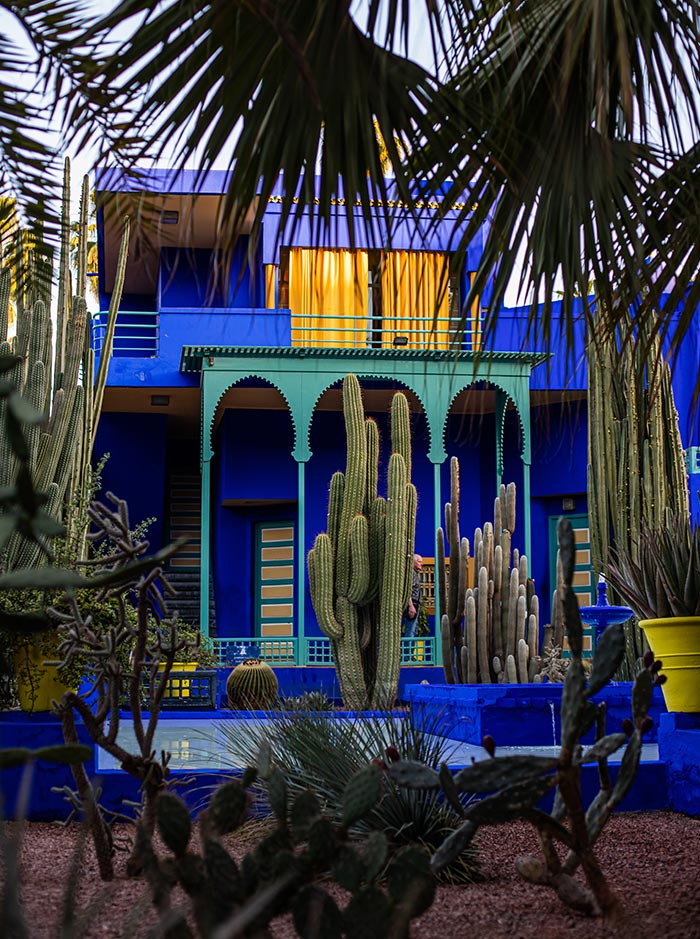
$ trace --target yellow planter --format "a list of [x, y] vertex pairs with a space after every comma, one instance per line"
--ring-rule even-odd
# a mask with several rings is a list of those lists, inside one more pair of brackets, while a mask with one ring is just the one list
[[16, 652], [14, 658], [15, 673], [17, 678], [18, 694], [21, 709], [27, 712], [50, 711], [52, 706], [52, 700], [60, 701], [66, 691], [75, 690], [61, 680], [56, 666], [43, 664], [45, 660], [51, 657], [49, 653], [42, 651], [37, 645], [33, 644]]
[[[170, 697], [181, 697], [185, 698], [190, 696], [190, 683], [188, 679], [174, 678], [170, 677], [166, 689], [166, 695]], [[171, 669], [171, 677], [173, 672], [195, 671], [199, 664], [195, 662], [174, 662]], [[164, 665], [159, 665], [159, 671], [164, 670]]]
[[643, 629], [655, 657], [663, 662], [662, 673], [667, 676], [667, 681], [661, 687], [669, 712], [700, 712], [700, 617], [673, 617], [644, 620], [640, 621], [639, 626]]

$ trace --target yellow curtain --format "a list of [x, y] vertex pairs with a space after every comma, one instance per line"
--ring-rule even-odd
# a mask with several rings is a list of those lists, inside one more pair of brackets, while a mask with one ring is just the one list
[[276, 306], [276, 299], [277, 277], [278, 270], [277, 265], [271, 264], [264, 265], [265, 277], [265, 309], [274, 309]]
[[448, 258], [443, 254], [432, 252], [389, 251], [385, 253], [382, 266], [382, 347], [392, 347], [396, 336], [408, 337], [407, 347], [414, 349], [448, 349], [450, 337], [449, 296], [448, 287], [449, 271]]
[[341, 249], [289, 249], [289, 303], [291, 310], [292, 346], [305, 346], [323, 348], [334, 347], [366, 347], [368, 300], [368, 256], [366, 252]]
[[[477, 296], [472, 304], [470, 312], [470, 321], [471, 347], [473, 351], [479, 351], [481, 348], [481, 334], [482, 330], [480, 297]], [[476, 272], [470, 272], [469, 276], [470, 282], [470, 286], [472, 285], [476, 276]]]

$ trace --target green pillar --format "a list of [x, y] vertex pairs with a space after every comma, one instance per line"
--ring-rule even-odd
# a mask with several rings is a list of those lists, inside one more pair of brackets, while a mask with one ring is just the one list
[[307, 665], [307, 657], [305, 643], [305, 564], [306, 560], [305, 555], [305, 461], [298, 461], [298, 499], [297, 542], [298, 546], [297, 555], [297, 573], [296, 577], [297, 593], [296, 599], [297, 607], [297, 646], [296, 665]]
[[434, 588], [435, 594], [435, 663], [442, 666], [442, 643], [440, 640], [440, 626], [442, 611], [440, 608], [437, 578], [437, 531], [441, 524], [442, 501], [441, 498], [441, 464], [434, 462], [434, 529], [435, 533], [434, 552], [435, 563], [434, 572], [435, 584]]
[[531, 507], [530, 476], [530, 463], [523, 460], [523, 491], [524, 513], [524, 530], [525, 552], [528, 559], [531, 563]]
[[496, 494], [498, 494], [500, 486], [503, 481], [504, 462], [503, 451], [503, 442], [508, 395], [500, 389], [496, 389], [495, 396], [495, 412], [496, 462]]
[[211, 457], [201, 461], [201, 511], [200, 534], [200, 631], [204, 637], [209, 637], [209, 586], [210, 564], [210, 514], [211, 466]]

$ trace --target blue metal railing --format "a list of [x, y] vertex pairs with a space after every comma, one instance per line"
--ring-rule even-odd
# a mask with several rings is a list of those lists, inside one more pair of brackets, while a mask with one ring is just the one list
[[[209, 638], [208, 643], [217, 658], [217, 663], [220, 667], [231, 666], [247, 657], [259, 657], [272, 666], [334, 666], [330, 641], [325, 637], [307, 637], [300, 641], [297, 637], [271, 637], [261, 638], [241, 637]], [[409, 666], [415, 665], [432, 666], [437, 665], [436, 650], [436, 638], [432, 636], [401, 638], [401, 664]]]
[[[113, 344], [113, 357], [156, 357], [159, 352], [159, 314], [154, 311], [120, 311], [117, 316]], [[107, 327], [107, 312], [102, 311], [93, 315], [91, 322], [91, 344], [97, 356], [101, 354]]]

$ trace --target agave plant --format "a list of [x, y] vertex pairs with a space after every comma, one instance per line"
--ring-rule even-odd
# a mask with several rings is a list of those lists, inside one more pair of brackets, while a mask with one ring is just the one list
[[[384, 766], [400, 759], [420, 762], [435, 769], [447, 761], [456, 744], [444, 736], [441, 717], [430, 718], [411, 709], [405, 713], [380, 712], [369, 716], [339, 719], [329, 712], [277, 711], [268, 719], [220, 722], [218, 729], [231, 756], [232, 764], [238, 766], [253, 762], [260, 745], [267, 739], [271, 744], [274, 761], [285, 777], [290, 793], [295, 795], [310, 788], [319, 799], [328, 818], [339, 824], [342, 817], [343, 795], [348, 779], [372, 761]], [[361, 839], [373, 831], [385, 832], [393, 849], [417, 844], [433, 850], [456, 828], [455, 818], [436, 793], [411, 791], [396, 785], [385, 774], [380, 801], [354, 827], [353, 834]], [[451, 882], [469, 882], [478, 874], [477, 852], [470, 846], [441, 875], [441, 879]], [[465, 806], [470, 797], [464, 796]]]
[[611, 551], [611, 558], [605, 572], [608, 582], [641, 619], [650, 619], [700, 615], [700, 529], [693, 526], [687, 512], [675, 513], [667, 509], [663, 525], [653, 527], [643, 519], [641, 523], [638, 542], [630, 548], [619, 546]]

